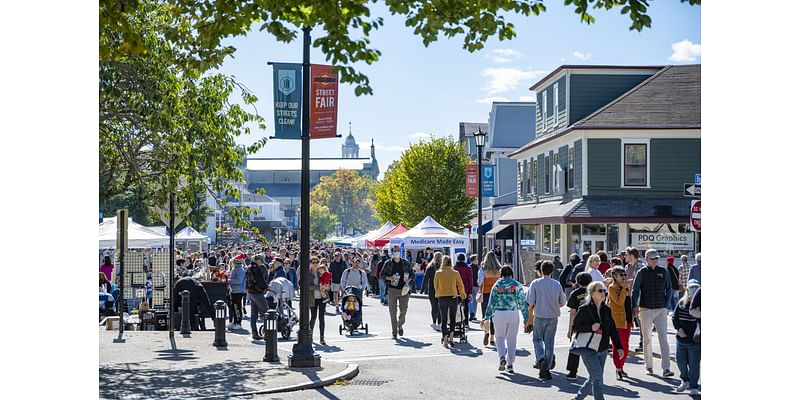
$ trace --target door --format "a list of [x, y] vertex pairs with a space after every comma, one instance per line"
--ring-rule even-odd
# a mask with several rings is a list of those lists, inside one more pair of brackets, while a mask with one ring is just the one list
[[606, 239], [606, 235], [582, 235], [581, 238], [583, 245], [583, 251], [588, 252], [592, 254], [596, 254], [600, 250], [605, 250]]

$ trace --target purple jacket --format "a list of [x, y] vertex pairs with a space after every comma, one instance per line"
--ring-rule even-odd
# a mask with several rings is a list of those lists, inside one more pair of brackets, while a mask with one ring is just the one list
[[457, 262], [453, 269], [459, 273], [463, 283], [465, 291], [467, 295], [471, 295], [471, 291], [473, 286], [472, 277], [473, 273], [471, 268], [467, 264], [463, 262]]

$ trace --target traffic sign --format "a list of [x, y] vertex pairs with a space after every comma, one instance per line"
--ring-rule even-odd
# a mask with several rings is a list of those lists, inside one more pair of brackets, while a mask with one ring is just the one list
[[695, 174], [695, 184], [699, 186], [701, 183], [701, 174]]
[[684, 185], [684, 196], [687, 197], [700, 197], [701, 193], [701, 188], [700, 184], [696, 184], [686, 183]]
[[701, 232], [701, 200], [693, 200], [691, 205], [690, 218], [690, 226], [692, 231]]

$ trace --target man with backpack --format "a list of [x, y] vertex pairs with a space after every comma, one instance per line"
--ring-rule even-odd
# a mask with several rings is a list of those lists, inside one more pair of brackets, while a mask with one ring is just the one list
[[267, 301], [264, 295], [267, 291], [268, 286], [267, 279], [268, 272], [265, 266], [263, 254], [259, 254], [254, 257], [255, 261], [254, 265], [247, 269], [245, 275], [246, 289], [249, 295], [251, 308], [250, 321], [252, 337], [255, 341], [263, 339], [258, 332], [257, 323], [259, 315], [265, 315], [268, 310], [268, 306]]
[[356, 287], [362, 291], [362, 301], [364, 292], [368, 286], [368, 280], [366, 272], [361, 267], [361, 259], [356, 257], [353, 260], [350, 268], [346, 269], [342, 274], [341, 282], [342, 290], [347, 287]]

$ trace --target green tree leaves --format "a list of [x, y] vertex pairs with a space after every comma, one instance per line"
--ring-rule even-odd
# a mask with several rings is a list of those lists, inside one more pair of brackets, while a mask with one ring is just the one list
[[380, 222], [390, 221], [408, 226], [414, 226], [425, 217], [429, 215], [450, 230], [459, 231], [471, 220], [476, 200], [465, 196], [466, 169], [469, 159], [464, 148], [451, 137], [447, 138], [433, 138], [413, 144], [401, 155], [401, 159], [390, 167], [385, 174], [385, 178], [375, 188], [375, 208]]
[[[253, 104], [257, 98], [233, 78], [220, 74], [204, 74], [184, 63], [184, 50], [166, 41], [163, 32], [173, 29], [171, 8], [168, 4], [154, 0], [131, 1], [135, 9], [118, 13], [119, 20], [101, 25], [100, 45], [114, 50], [111, 57], [99, 60], [99, 120], [100, 186], [99, 195], [101, 206], [113, 199], [137, 202], [135, 209], [167, 204], [168, 193], [175, 192], [177, 209], [185, 211], [190, 205], [194, 211], [189, 220], [201, 227], [207, 209], [200, 207], [208, 190], [224, 205], [226, 197], [238, 197], [236, 183], [242, 181], [241, 160], [245, 154], [255, 152], [267, 142], [265, 137], [247, 148], [236, 146], [236, 137], [249, 132], [248, 124], [257, 124], [265, 129], [262, 117], [231, 102], [231, 95], [241, 92], [244, 105]], [[131, 35], [140, 38], [145, 52], [118, 51]], [[103, 16], [103, 4], [118, 6], [124, 2], [105, 1], [100, 5]], [[247, 227], [248, 223], [240, 218], [236, 226]], [[125, 26], [125, 33], [117, 30]]]
[[[162, 36], [177, 50], [179, 63], [187, 72], [202, 73], [220, 66], [223, 60], [235, 51], [233, 47], [220, 45], [223, 38], [247, 34], [255, 22], [259, 29], [284, 42], [290, 42], [297, 38], [301, 26], [323, 27], [325, 34], [313, 40], [313, 46], [321, 49], [327, 62], [340, 67], [341, 82], [354, 84], [356, 95], [373, 94], [367, 75], [351, 67], [361, 62], [369, 65], [379, 60], [381, 52], [370, 46], [369, 34], [384, 24], [382, 18], [372, 18], [370, 8], [379, 3], [379, 0], [302, 0], [253, 0], [231, 1], [209, 0], [100, 0], [100, 29], [113, 31], [121, 34], [121, 42], [100, 44], [101, 60], [114, 60], [126, 54], [141, 54], [149, 48], [142, 45], [146, 37], [130, 25], [127, 16], [148, 4], [155, 3], [162, 5], [167, 12], [158, 17]], [[510, 40], [516, 36], [513, 24], [506, 21], [504, 15], [514, 13], [526, 16], [539, 15], [546, 10], [543, 0], [384, 0], [384, 4], [390, 14], [404, 17], [407, 25], [426, 47], [442, 36], [449, 38], [463, 37], [462, 47], [470, 53], [482, 49], [489, 38], [497, 36], [499, 40]], [[651, 26], [651, 18], [646, 14], [650, 0], [564, 0], [565, 6], [573, 6], [581, 21], [591, 25], [596, 20], [589, 12], [589, 8], [609, 10], [618, 6], [623, 14], [629, 14], [631, 21], [630, 29], [639, 31]], [[701, 0], [680, 0], [691, 5], [699, 5]]]
[[311, 204], [325, 207], [333, 216], [337, 224], [341, 222], [345, 231], [356, 230], [366, 231], [374, 225], [372, 201], [372, 188], [374, 181], [368, 177], [360, 175], [353, 171], [341, 169], [331, 175], [322, 177], [310, 194]]
[[326, 206], [312, 203], [310, 210], [310, 234], [313, 239], [321, 241], [321, 240], [325, 239], [328, 233], [332, 232], [338, 223], [336, 216], [332, 214]]

